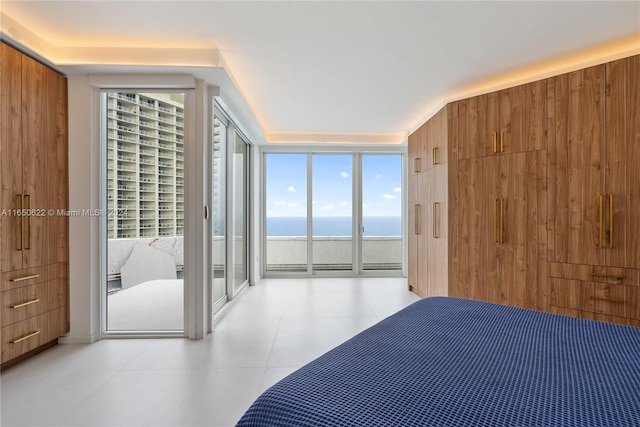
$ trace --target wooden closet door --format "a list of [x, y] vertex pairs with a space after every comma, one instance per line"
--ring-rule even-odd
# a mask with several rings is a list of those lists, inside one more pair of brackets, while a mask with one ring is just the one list
[[549, 188], [549, 261], [581, 264], [604, 265], [605, 252], [600, 246], [601, 239], [600, 226], [604, 221], [600, 214], [600, 197], [605, 194], [604, 181], [604, 66], [596, 66], [549, 79]]
[[505, 154], [532, 151], [545, 149], [547, 140], [546, 133], [547, 109], [547, 81], [544, 80], [518, 86], [500, 91], [500, 122], [499, 129], [502, 133], [499, 150], [500, 154]]
[[67, 132], [67, 80], [61, 75], [52, 70], [48, 70], [51, 80], [50, 96], [52, 100], [52, 107], [48, 113], [49, 127], [49, 132], [52, 137], [47, 151], [48, 155], [47, 163], [48, 188], [49, 199], [47, 205], [47, 209], [53, 209], [56, 213], [52, 215], [47, 215], [49, 241], [48, 260], [49, 264], [64, 262], [68, 262], [68, 218], [62, 215], [58, 215], [58, 211], [68, 210], [68, 155]]
[[428, 122], [427, 122], [410, 135], [409, 134], [408, 143], [409, 175], [413, 175], [424, 171], [426, 166], [426, 141]]
[[493, 134], [499, 131], [499, 94], [495, 92], [488, 94], [482, 95], [462, 100], [458, 102], [458, 115], [459, 113], [458, 129], [459, 159], [465, 159], [476, 158], [494, 155], [493, 144]]
[[[431, 149], [430, 169], [425, 172], [426, 176], [425, 180], [427, 201], [427, 227], [425, 239], [427, 258], [427, 272], [428, 292], [430, 296], [445, 296], [449, 295], [448, 284], [448, 268], [449, 264], [448, 255], [448, 170], [447, 144], [449, 130], [448, 109], [444, 108], [430, 120], [432, 132], [427, 144]], [[437, 163], [433, 164], [435, 159]]]
[[34, 60], [24, 56], [22, 63], [22, 102], [23, 192], [25, 196], [25, 208], [29, 208], [38, 214], [25, 218], [25, 229], [24, 233], [25, 247], [23, 254], [23, 268], [46, 264], [48, 244], [47, 231], [48, 190], [49, 180], [54, 177], [48, 176], [48, 164], [47, 159], [52, 146], [49, 125], [50, 88], [51, 82], [48, 68]]
[[22, 56], [19, 52], [3, 43], [0, 43], [0, 105], [0, 168], [0, 209], [6, 210], [0, 217], [0, 271], [10, 271], [22, 269], [22, 251], [18, 250], [22, 247], [21, 230], [22, 218], [15, 215], [15, 211], [21, 208], [21, 200], [19, 196], [22, 192], [22, 134], [21, 119], [22, 99], [21, 84]]
[[411, 176], [409, 181], [412, 194], [410, 194], [409, 223], [409, 284], [413, 291], [422, 297], [428, 296], [427, 269], [427, 246], [426, 242], [427, 234], [426, 226], [427, 216], [426, 195], [425, 188], [426, 173], [422, 173]]
[[607, 250], [607, 265], [617, 267], [640, 268], [640, 55], [631, 57], [606, 64], [607, 95], [606, 116], [607, 141], [606, 148], [606, 178], [607, 198], [613, 196], [613, 211], [609, 211], [611, 200], [607, 200], [606, 242]]
[[501, 299], [498, 278], [497, 230], [499, 209], [498, 200], [498, 160], [496, 156], [477, 159], [458, 160], [459, 216], [457, 249], [461, 270], [458, 276], [458, 282], [455, 286], [455, 296], [498, 303]]
[[546, 172], [547, 160], [546, 151], [539, 150], [500, 156], [500, 195], [501, 211], [500, 226], [502, 233], [499, 245], [499, 280], [502, 304], [534, 309], [542, 309], [546, 304], [546, 291], [543, 285], [546, 279], [546, 228], [547, 220], [546, 197]]
[[418, 174], [409, 174], [408, 185], [409, 192], [408, 197], [408, 278], [408, 283], [410, 290], [417, 291], [419, 279], [418, 272], [418, 265], [419, 261], [418, 250], [419, 226], [417, 222], [418, 218], [418, 201], [417, 197], [418, 191]]

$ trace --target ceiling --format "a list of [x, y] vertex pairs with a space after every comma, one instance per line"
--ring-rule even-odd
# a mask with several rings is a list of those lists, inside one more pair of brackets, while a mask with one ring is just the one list
[[220, 54], [215, 65], [224, 67], [269, 142], [357, 142], [398, 143], [447, 101], [555, 74], [613, 58], [640, 52], [640, 1], [503, 2], [367, 1], [18, 1], [2, 0], [0, 8], [5, 20], [11, 19], [57, 50], [57, 62], [75, 63], [74, 52], [92, 50], [103, 53], [110, 49], [156, 52], [153, 65], [191, 65], [198, 56]]

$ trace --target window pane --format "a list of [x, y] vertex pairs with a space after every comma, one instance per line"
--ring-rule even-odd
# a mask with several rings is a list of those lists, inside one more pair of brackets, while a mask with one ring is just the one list
[[266, 271], [307, 271], [307, 154], [265, 154], [266, 196]]
[[398, 155], [362, 155], [362, 162], [363, 225], [362, 256], [364, 270], [401, 270], [402, 257], [401, 208], [402, 157]]
[[212, 249], [212, 265], [213, 269], [212, 290], [212, 300], [214, 308], [218, 307], [227, 299], [225, 266], [226, 262], [226, 157], [227, 135], [227, 126], [218, 119], [214, 117], [214, 129], [212, 157]]
[[239, 290], [248, 279], [248, 211], [247, 207], [248, 197], [248, 181], [247, 176], [248, 170], [247, 166], [248, 162], [248, 145], [237, 133], [236, 135], [232, 160], [233, 174], [233, 214], [233, 259], [232, 261], [234, 270], [233, 279], [234, 292]]
[[313, 270], [352, 270], [352, 262], [352, 154], [313, 154], [312, 159], [313, 248]]

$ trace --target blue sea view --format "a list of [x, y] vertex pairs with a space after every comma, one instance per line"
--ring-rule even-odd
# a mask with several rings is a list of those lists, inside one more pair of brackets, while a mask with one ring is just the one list
[[[267, 236], [306, 236], [306, 217], [267, 217]], [[352, 217], [315, 217], [313, 220], [313, 236], [352, 236]], [[364, 232], [364, 236], [401, 236], [401, 217], [397, 216], [389, 217], [378, 216], [380, 217], [363, 217]]]

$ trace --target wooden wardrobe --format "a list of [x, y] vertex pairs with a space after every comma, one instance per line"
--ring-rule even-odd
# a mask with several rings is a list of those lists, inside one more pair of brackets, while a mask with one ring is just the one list
[[0, 43], [0, 112], [0, 290], [1, 364], [3, 368], [56, 343], [59, 337], [69, 331], [68, 219], [62, 212], [68, 210], [67, 82], [64, 76], [4, 43]]
[[[625, 324], [640, 326], [640, 56], [634, 56], [598, 66], [450, 103], [443, 111], [448, 115], [449, 133], [431, 144], [446, 145], [448, 177], [447, 217], [448, 258], [438, 255], [448, 273], [445, 277], [431, 267], [430, 252], [424, 250], [411, 227], [420, 231], [425, 227], [418, 216], [424, 203], [438, 193], [432, 186], [442, 186], [437, 181], [416, 179], [417, 174], [409, 171], [409, 286], [421, 296], [448, 295]], [[409, 164], [414, 170], [422, 134], [438, 120], [437, 114], [409, 137]], [[434, 279], [440, 283], [428, 285]]]

